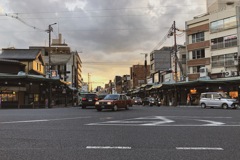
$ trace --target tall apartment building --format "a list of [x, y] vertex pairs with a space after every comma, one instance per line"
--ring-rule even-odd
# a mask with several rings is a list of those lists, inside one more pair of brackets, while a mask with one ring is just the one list
[[207, 0], [207, 13], [203, 15], [196, 17], [192, 20], [186, 22], [186, 26], [187, 36], [186, 35], [187, 50], [188, 54], [187, 55], [188, 76], [189, 80], [193, 80], [197, 79], [203, 75], [202, 72], [206, 72], [205, 76], [208, 76], [212, 78], [216, 78], [234, 76], [238, 75], [239, 71], [239, 56], [240, 50], [239, 45], [240, 29], [239, 31], [240, 7], [240, 2], [236, 0], [228, 1], [230, 0]]

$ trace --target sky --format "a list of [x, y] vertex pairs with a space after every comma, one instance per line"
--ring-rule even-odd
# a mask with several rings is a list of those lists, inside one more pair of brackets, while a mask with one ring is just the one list
[[[164, 38], [167, 34], [174, 21], [176, 22], [176, 27], [181, 30], [185, 30], [185, 22], [193, 19], [193, 17], [206, 13], [206, 0], [199, 1], [193, 0], [99, 0], [43, 0], [39, 1], [33, 0], [0, 0], [0, 48], [14, 47], [18, 49], [25, 48], [29, 48], [29, 46], [48, 46], [48, 37], [47, 30], [49, 24], [58, 23], [53, 26], [52, 38], [57, 39], [60, 32], [65, 42], [70, 47], [72, 51], [78, 51], [82, 62], [82, 73], [83, 79], [86, 83], [89, 76], [93, 86], [103, 86], [111, 80], [117, 75], [122, 76], [130, 73], [130, 67], [137, 64], [144, 65], [144, 54], [149, 54], [155, 49], [159, 49], [165, 46], [172, 46], [174, 42], [173, 37], [168, 38]], [[179, 32], [177, 38], [177, 44], [184, 44], [185, 38], [185, 33]], [[148, 57], [148, 65], [149, 63], [149, 55]]]

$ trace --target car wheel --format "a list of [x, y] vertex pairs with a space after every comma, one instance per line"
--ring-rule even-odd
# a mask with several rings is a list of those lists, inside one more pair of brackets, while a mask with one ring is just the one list
[[103, 110], [100, 108], [98, 108], [97, 111], [99, 111], [99, 112]]
[[127, 104], [125, 108], [127, 110], [129, 110], [129, 105]]
[[223, 109], [227, 109], [228, 107], [228, 105], [227, 104], [223, 104], [222, 107]]
[[114, 105], [112, 110], [115, 111], [117, 111], [118, 108], [117, 105]]
[[202, 103], [201, 106], [201, 108], [206, 108], [206, 104], [204, 103]]
[[82, 106], [82, 109], [85, 109], [86, 107], [87, 106]]

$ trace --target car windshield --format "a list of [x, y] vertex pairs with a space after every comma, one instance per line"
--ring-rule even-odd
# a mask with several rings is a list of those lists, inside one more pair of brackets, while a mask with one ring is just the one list
[[108, 100], [118, 100], [119, 99], [119, 95], [114, 95], [110, 94], [108, 95], [103, 99]]
[[95, 98], [97, 96], [94, 94], [83, 94], [82, 97], [87, 98]]
[[230, 99], [231, 99], [231, 97], [227, 95], [227, 94], [223, 92], [223, 93], [220, 94], [221, 98]]

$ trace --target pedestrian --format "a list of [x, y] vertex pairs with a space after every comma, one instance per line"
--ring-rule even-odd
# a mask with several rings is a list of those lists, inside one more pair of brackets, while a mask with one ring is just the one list
[[188, 92], [187, 99], [187, 105], [191, 105], [191, 96]]

